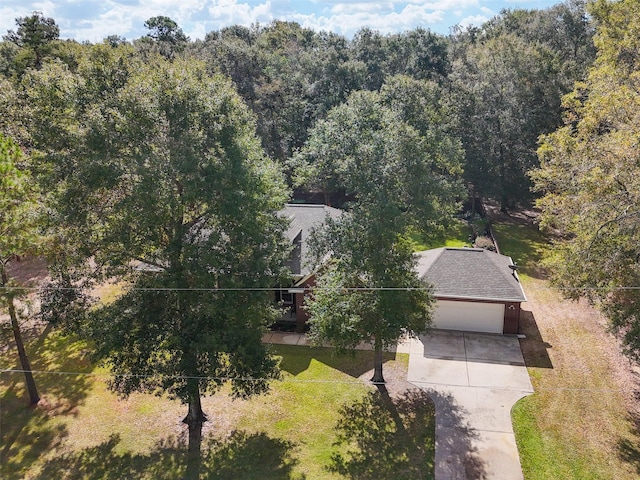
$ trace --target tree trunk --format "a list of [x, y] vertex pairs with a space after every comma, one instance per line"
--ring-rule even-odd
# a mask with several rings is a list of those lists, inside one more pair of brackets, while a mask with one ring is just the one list
[[376, 336], [374, 340], [374, 374], [371, 380], [374, 383], [380, 384], [384, 384], [385, 382], [382, 369], [383, 365], [383, 360], [382, 341]]
[[[7, 306], [10, 318], [13, 333], [19, 355], [21, 366], [25, 376], [26, 383], [31, 405], [36, 405], [40, 399], [33, 376], [22, 338], [20, 328], [14, 303], [14, 298], [9, 292], [8, 295]], [[8, 283], [8, 275], [3, 267], [1, 273], [2, 287], [6, 286]]]
[[196, 384], [189, 387], [190, 393], [188, 406], [189, 410], [187, 415], [182, 421], [188, 425], [188, 443], [187, 466], [185, 477], [188, 480], [198, 480], [200, 475], [201, 457], [202, 429], [204, 423], [207, 419], [202, 410], [199, 388], [196, 380], [191, 380]]
[[31, 405], [36, 405], [40, 400], [31, 368], [26, 352], [22, 338], [13, 300], [12, 296], [8, 302], [8, 308], [14, 337], [18, 351], [22, 370], [24, 372], [26, 383]]

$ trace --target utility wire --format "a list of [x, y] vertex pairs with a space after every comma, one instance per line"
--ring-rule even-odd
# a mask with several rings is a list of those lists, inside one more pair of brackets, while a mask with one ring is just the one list
[[[406, 383], [401, 381], [374, 382], [366, 380], [321, 380], [289, 378], [279, 379], [268, 379], [249, 377], [221, 377], [199, 376], [169, 375], [146, 375], [80, 372], [54, 371], [49, 371], [31, 370], [30, 372], [34, 374], [40, 374], [101, 377], [155, 378], [195, 379], [199, 380], [228, 381], [238, 380], [243, 381], [280, 381], [286, 383], [315, 384], [335, 384], [358, 385], [366, 384], [375, 385], [387, 385], [397, 383]], [[631, 391], [631, 389], [617, 388], [596, 388], [574, 387], [537, 387], [534, 393], [538, 391], [565, 391], [588, 392], [622, 392]], [[26, 373], [26, 370], [16, 369], [0, 369], [0, 374], [9, 373]], [[449, 384], [425, 382], [415, 382], [428, 386], [438, 386], [451, 387]]]
[[[190, 287], [136, 287], [126, 288], [127, 291], [184, 291], [207, 292], [264, 292], [298, 290], [310, 291], [319, 290], [331, 290], [335, 289], [343, 291], [425, 291], [423, 290], [433, 291], [433, 287], [321, 287], [317, 286], [297, 287], [292, 286], [290, 287]], [[591, 287], [559, 287], [549, 286], [545, 287], [537, 286], [527, 286], [526, 290], [590, 291], [635, 290], [640, 290], [640, 286]], [[37, 291], [79, 291], [87, 289], [80, 287], [35, 287], [13, 286], [0, 286], [0, 290]]]
[[[189, 376], [183, 375], [146, 375], [105, 373], [83, 372], [53, 371], [29, 370], [34, 374], [44, 374], [68, 376], [114, 377], [137, 378], [169, 378], [189, 380], [238, 381], [252, 381], [256, 382], [273, 381], [278, 381], [278, 379], [272, 378], [238, 377]], [[359, 385], [363, 383], [370, 383], [374, 384], [379, 382], [373, 382], [357, 379], [352, 381], [342, 380], [322, 380], [304, 379], [286, 378], [281, 380], [285, 382], [300, 383], [317, 383], [340, 384], [350, 384]], [[28, 371], [20, 369], [0, 369], [0, 374], [7, 373], [27, 373]]]

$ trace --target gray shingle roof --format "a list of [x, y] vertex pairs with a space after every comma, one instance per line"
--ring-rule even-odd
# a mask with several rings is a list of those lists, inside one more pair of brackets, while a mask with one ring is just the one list
[[294, 245], [290, 261], [290, 266], [294, 276], [305, 276], [310, 273], [314, 266], [309, 264], [311, 260], [307, 243], [311, 230], [315, 227], [318, 227], [324, 223], [327, 217], [334, 218], [338, 218], [343, 211], [324, 205], [298, 204], [287, 204], [283, 210], [281, 210], [281, 215], [290, 220], [289, 228], [286, 233], [287, 237]]
[[416, 253], [418, 275], [433, 284], [435, 297], [518, 302], [525, 302], [526, 298], [516, 272], [508, 266], [513, 265], [512, 258], [488, 250], [471, 248], [439, 248]]

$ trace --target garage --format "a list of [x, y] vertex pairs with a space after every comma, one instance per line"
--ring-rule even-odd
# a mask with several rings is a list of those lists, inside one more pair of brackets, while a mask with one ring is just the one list
[[518, 278], [517, 267], [510, 257], [486, 250], [473, 248], [453, 248], [445, 247], [416, 253], [416, 265], [418, 276], [429, 285], [436, 300], [434, 315], [435, 328], [440, 329], [502, 334], [517, 334], [519, 330], [520, 304], [527, 299]]
[[442, 300], [438, 300], [436, 304], [436, 308], [434, 312], [434, 326], [439, 329], [454, 330], [471, 331], [487, 333], [503, 333], [505, 305], [497, 303], [478, 303]]

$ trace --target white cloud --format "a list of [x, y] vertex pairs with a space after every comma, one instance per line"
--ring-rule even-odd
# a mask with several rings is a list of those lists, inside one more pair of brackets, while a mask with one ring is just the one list
[[388, 12], [393, 10], [393, 5], [388, 3], [378, 2], [373, 3], [369, 2], [361, 2], [347, 3], [341, 2], [331, 7], [330, 12], [335, 15], [348, 14], [354, 14], [362, 12]]
[[464, 27], [471, 25], [477, 26], [481, 26], [481, 25], [489, 20], [489, 18], [483, 15], [475, 15], [471, 16], [468, 16], [460, 20], [459, 24]]
[[465, 9], [472, 7], [477, 7], [479, 3], [479, 0], [440, 0], [433, 2], [417, 2], [420, 6], [426, 9], [450, 11]]
[[54, 18], [61, 30], [61, 37], [96, 42], [110, 35], [118, 35], [131, 39], [139, 38], [147, 33], [143, 25], [148, 18], [159, 15], [170, 16], [192, 39], [203, 38], [206, 32], [237, 24], [248, 26], [254, 23], [267, 24], [276, 19], [295, 21], [308, 28], [332, 31], [350, 37], [364, 25], [384, 33], [398, 32], [421, 26], [444, 33], [455, 23], [479, 24], [494, 16], [501, 8], [522, 6], [528, 8], [546, 8], [560, 0], [384, 0], [378, 1], [356, 0], [38, 0], [0, 0], [0, 35], [15, 27], [14, 18], [28, 16], [33, 10], [41, 10], [45, 16]]
[[379, 31], [384, 34], [407, 30], [420, 26], [427, 26], [443, 20], [444, 13], [440, 11], [431, 11], [419, 5], [405, 5], [401, 12], [389, 12], [381, 13], [377, 11], [371, 12], [357, 10], [352, 13], [343, 13], [317, 17], [313, 15], [304, 16], [300, 15], [296, 16], [295, 20], [305, 27], [317, 30], [329, 30], [350, 37], [360, 29], [365, 26]]
[[16, 18], [22, 15], [22, 12], [12, 7], [0, 7], [0, 30], [4, 36], [8, 30], [16, 30], [15, 19]]
[[115, 0], [107, 0], [101, 7], [96, 9], [102, 12], [92, 18], [74, 22], [66, 31], [68, 37], [98, 42], [110, 35], [120, 35], [129, 39], [138, 38], [146, 34], [144, 22], [152, 17], [162, 15], [171, 17], [181, 27], [190, 20], [193, 14], [203, 9], [206, 4], [206, 0], [182, 0], [179, 4], [172, 0], [145, 0], [144, 3], [136, 2], [122, 3]]
[[238, 3], [237, 0], [213, 0], [209, 6], [208, 11], [214, 23], [220, 27], [237, 24], [245, 25], [249, 25], [256, 22], [263, 23], [267, 23], [274, 19], [271, 12], [272, 6], [270, 1], [252, 6], [247, 3]]

